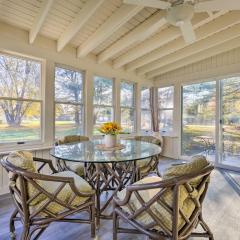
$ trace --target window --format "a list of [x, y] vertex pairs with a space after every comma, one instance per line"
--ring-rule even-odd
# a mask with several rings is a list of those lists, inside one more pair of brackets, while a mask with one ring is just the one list
[[9, 143], [37, 141], [41, 141], [41, 114], [42, 104], [41, 81], [41, 63], [31, 59], [2, 54], [0, 52], [0, 133], [0, 143]]
[[83, 74], [79, 71], [72, 70], [60, 67], [55, 67], [55, 138], [60, 138], [67, 135], [83, 134], [84, 130], [83, 117], [84, 108], [83, 101]]
[[173, 86], [169, 86], [169, 87], [158, 88], [158, 96], [159, 116], [159, 126], [161, 131], [164, 132], [171, 132], [173, 129], [173, 118], [174, 98], [174, 88]]
[[151, 129], [151, 117], [150, 100], [150, 89], [145, 87], [144, 86], [141, 90], [141, 130], [146, 131], [152, 130]]
[[193, 155], [201, 153], [206, 154], [214, 152], [215, 146], [215, 127], [216, 105], [216, 81], [207, 82], [189, 85], [183, 86], [182, 89], [182, 137], [181, 141], [182, 147], [182, 155]]
[[134, 132], [135, 130], [135, 87], [133, 83], [121, 82], [120, 91], [120, 96], [121, 116], [121, 125], [124, 131], [130, 133]]
[[104, 78], [103, 77], [95, 76], [94, 79], [94, 97], [93, 102], [94, 106], [93, 113], [93, 134], [96, 135], [101, 133], [98, 130], [98, 129], [102, 123], [113, 121], [114, 117], [113, 110], [114, 103], [113, 105], [113, 80]]

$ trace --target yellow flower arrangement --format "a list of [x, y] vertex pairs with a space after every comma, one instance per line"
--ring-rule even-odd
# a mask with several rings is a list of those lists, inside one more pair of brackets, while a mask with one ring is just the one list
[[118, 123], [114, 122], [109, 122], [102, 124], [98, 130], [102, 133], [106, 135], [116, 135], [120, 134], [120, 133], [122, 129], [122, 128]]

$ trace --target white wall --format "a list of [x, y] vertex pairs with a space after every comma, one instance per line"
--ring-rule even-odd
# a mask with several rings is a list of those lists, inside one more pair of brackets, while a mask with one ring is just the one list
[[240, 74], [240, 48], [232, 50], [207, 59], [181, 68], [165, 74], [154, 79], [154, 86], [161, 87], [173, 85], [175, 90], [174, 101], [174, 120], [173, 124], [174, 132], [173, 134], [177, 136], [178, 142], [176, 147], [177, 151], [176, 155], [180, 157], [181, 121], [181, 86], [184, 84], [197, 82], [210, 81], [215, 79], [219, 79], [224, 77], [238, 75]]

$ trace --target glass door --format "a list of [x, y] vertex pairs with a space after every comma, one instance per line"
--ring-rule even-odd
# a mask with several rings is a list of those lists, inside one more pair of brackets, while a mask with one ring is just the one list
[[215, 161], [216, 151], [216, 143], [215, 139], [216, 123], [216, 84], [215, 80], [210, 82], [206, 82], [188, 85], [182, 87], [182, 134], [181, 143], [182, 155], [187, 156], [192, 156], [197, 154], [201, 154], [207, 156], [209, 160]]
[[232, 167], [240, 167], [240, 77], [232, 77], [230, 78], [224, 79], [220, 81], [220, 129], [219, 127], [220, 132], [219, 151], [220, 149], [219, 163], [225, 165]]

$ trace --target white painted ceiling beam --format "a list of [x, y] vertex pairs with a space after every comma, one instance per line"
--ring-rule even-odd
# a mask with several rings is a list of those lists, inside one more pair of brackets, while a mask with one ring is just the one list
[[[170, 41], [172, 41], [181, 36], [181, 32], [179, 28], [171, 26], [165, 30], [157, 34], [143, 42], [138, 45], [119, 57], [113, 61], [113, 67], [115, 68], [119, 68], [128, 63], [152, 51], [164, 45]], [[192, 21], [194, 26], [209, 17], [207, 13], [202, 13], [204, 14], [197, 14]]]
[[[174, 40], [182, 36], [180, 29], [172, 26], [171, 27], [156, 35], [142, 43], [137, 46], [129, 51], [118, 58], [113, 62], [113, 66], [114, 68], [118, 68], [129, 63], [162, 46], [169, 42]], [[195, 29], [206, 24], [212, 20], [214, 18], [210, 17], [207, 13], [202, 13], [200, 14], [195, 14], [195, 16], [192, 21], [193, 27]], [[217, 13], [214, 17], [220, 16], [226, 13], [228, 11], [222, 11], [218, 13]]]
[[[212, 17], [210, 22], [206, 25], [202, 25], [202, 26], [195, 30], [197, 41], [207, 37], [213, 34], [226, 28], [227, 27], [237, 23], [240, 22], [240, 12], [235, 11], [237, 12], [231, 13], [227, 13], [223, 15], [217, 14], [216, 14]], [[176, 51], [186, 46], [188, 46], [182, 37], [181, 35], [180, 37], [173, 41], [141, 57], [126, 65], [126, 70], [128, 71], [132, 71], [145, 65], [163, 57]]]
[[57, 42], [57, 51], [60, 52], [71, 40], [80, 30], [89, 19], [96, 11], [101, 5], [105, 0], [88, 0], [84, 5], [83, 7], [78, 13], [75, 18], [69, 26], [65, 31], [60, 37]]
[[109, 37], [134, 16], [141, 11], [144, 7], [135, 5], [131, 6], [123, 4], [118, 10], [117, 10], [97, 29], [95, 33], [88, 38], [86, 42], [79, 46], [77, 50], [77, 56], [80, 57], [84, 57], [97, 47]]
[[154, 66], [154, 67], [146, 71], [150, 73], [149, 74], [147, 73], [148, 77], [152, 77], [152, 73], [154, 75], [155, 68], [157, 73], [159, 68], [163, 67], [182, 59], [201, 52], [205, 50], [210, 49], [209, 50], [216, 45], [218, 45], [227, 41], [229, 41], [236, 38], [240, 36], [240, 24], [238, 24], [234, 26], [224, 31], [217, 33], [214, 35], [201, 41], [197, 42], [182, 49], [165, 57], [164, 57], [153, 63], [150, 64]]
[[194, 63], [201, 61], [208, 58], [231, 50], [240, 47], [240, 37], [238, 37], [234, 39], [220, 44], [208, 49], [201, 52], [177, 61], [173, 63], [151, 72], [146, 75], [147, 79], [152, 79], [165, 73], [170, 72], [172, 71], [188, 65]]
[[138, 43], [145, 40], [146, 39], [161, 28], [162, 26], [166, 24], [165, 13], [165, 12], [161, 11], [163, 12], [158, 12], [152, 16], [135, 28], [130, 32], [108, 48], [98, 55], [98, 62], [101, 63], [107, 60], [131, 45], [135, 43]]
[[[226, 37], [226, 39], [233, 37], [236, 37], [236, 35], [240, 30], [240, 13], [236, 12], [231, 15], [229, 13], [215, 20], [204, 26], [203, 26], [196, 30], [197, 42], [187, 46], [182, 38], [174, 41], [160, 48], [153, 53], [154, 57], [150, 56], [153, 61], [137, 69], [137, 73], [141, 75], [151, 71], [168, 64], [169, 59], [174, 59], [174, 54], [180, 52], [184, 52], [185, 49], [190, 49], [194, 52], [194, 51], [198, 51], [199, 46], [208, 47], [208, 40], [209, 44], [213, 38], [212, 44], [214, 44], [214, 41], [218, 42], [223, 40], [222, 38]], [[146, 60], [149, 61], [149, 58]], [[230, 35], [227, 34], [230, 33]], [[203, 45], [206, 44], [206, 46]], [[239, 27], [239, 31], [238, 30]]]
[[49, 11], [54, 1], [55, 0], [43, 0], [41, 4], [40, 10], [33, 24], [31, 30], [30, 28], [29, 37], [29, 41], [31, 45], [34, 41], [35, 41], [36, 37], [40, 30]]

